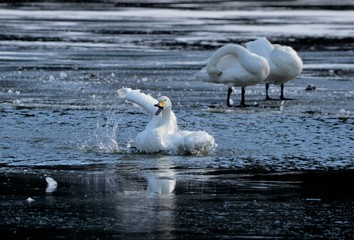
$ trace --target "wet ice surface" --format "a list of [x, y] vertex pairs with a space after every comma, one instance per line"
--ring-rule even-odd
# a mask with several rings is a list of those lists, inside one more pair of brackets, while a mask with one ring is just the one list
[[[300, 0], [287, 7], [274, 2], [271, 8], [266, 8], [259, 1], [254, 8], [244, 3], [220, 3], [216, 9], [203, 2], [187, 5], [176, 1], [156, 6], [136, 6], [131, 4], [124, 8], [100, 6], [104, 11], [80, 11], [78, 5], [30, 4], [14, 8], [4, 4], [0, 10], [1, 29], [0, 38], [0, 111], [1, 231], [12, 237], [31, 237], [124, 238], [189, 238], [212, 239], [237, 237], [262, 238], [354, 238], [352, 223], [354, 218], [353, 197], [354, 116], [353, 47], [353, 5], [347, 4], [316, 8], [317, 1], [306, 2], [314, 11], [305, 10]], [[247, 87], [246, 102], [259, 106], [242, 109], [225, 108], [226, 87], [198, 82], [192, 75], [199, 70], [215, 48], [229, 42], [241, 43], [265, 35], [275, 41], [293, 46], [298, 51], [305, 64], [302, 76], [286, 85], [286, 96], [295, 100], [264, 102], [264, 86]], [[116, 90], [122, 86], [137, 88], [154, 96], [165, 95], [170, 96], [181, 130], [204, 130], [213, 135], [218, 145], [214, 153], [203, 157], [137, 153], [133, 146], [133, 139], [147, 122], [146, 115], [118, 98]], [[58, 187], [48, 189], [46, 179], [49, 175], [58, 182]], [[271, 94], [275, 99], [279, 94], [279, 87], [271, 86]], [[309, 84], [316, 85], [316, 91], [304, 91]], [[232, 97], [236, 104], [239, 100], [239, 88]]]

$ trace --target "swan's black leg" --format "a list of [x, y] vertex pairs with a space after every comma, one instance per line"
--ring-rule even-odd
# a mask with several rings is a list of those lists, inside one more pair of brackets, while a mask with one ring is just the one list
[[226, 103], [228, 107], [231, 107], [232, 106], [230, 102], [231, 93], [233, 92], [232, 87], [230, 87], [228, 88], [227, 99], [227, 103]]
[[270, 86], [267, 82], [265, 85], [266, 92], [266, 96], [265, 100], [273, 100], [273, 99], [269, 97], [269, 88]]
[[284, 95], [284, 84], [281, 84], [280, 89], [281, 87], [281, 92], [280, 99], [283, 100], [292, 100], [289, 98], [285, 98]]
[[246, 107], [245, 100], [245, 88], [243, 87], [241, 87], [241, 101], [239, 106], [242, 107]]

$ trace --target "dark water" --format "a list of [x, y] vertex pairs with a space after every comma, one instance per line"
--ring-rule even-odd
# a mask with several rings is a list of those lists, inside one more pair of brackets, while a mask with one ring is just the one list
[[[59, 238], [84, 239], [229, 239], [241, 238], [266, 239], [352, 239], [354, 235], [353, 223], [354, 215], [353, 197], [354, 165], [354, 50], [353, 31], [354, 17], [352, 0], [335, 3], [328, 1], [251, 2], [245, 1], [195, 1], [191, 3], [183, 1], [131, 1], [121, 2], [107, 1], [103, 4], [59, 1], [35, 2], [17, 1], [3, 1], [0, 6], [0, 231], [5, 239], [55, 239]], [[267, 36], [271, 41], [293, 46], [304, 61], [304, 72], [295, 80], [286, 85], [286, 96], [294, 100], [264, 102], [264, 86], [258, 85], [247, 88], [246, 102], [259, 106], [242, 109], [225, 108], [227, 87], [199, 82], [193, 76], [216, 48], [230, 42], [241, 44], [260, 36]], [[204, 130], [213, 135], [218, 146], [209, 156], [174, 156], [159, 154], [139, 154], [133, 147], [133, 139], [147, 122], [145, 114], [120, 100], [116, 92], [122, 86], [140, 89], [155, 96], [164, 95], [170, 96], [181, 130]], [[52, 176], [58, 183], [57, 189], [47, 189], [46, 176]], [[271, 96], [279, 96], [279, 86], [271, 86]], [[304, 91], [309, 84], [316, 85], [316, 91]], [[239, 99], [239, 88], [232, 97], [236, 103]]]

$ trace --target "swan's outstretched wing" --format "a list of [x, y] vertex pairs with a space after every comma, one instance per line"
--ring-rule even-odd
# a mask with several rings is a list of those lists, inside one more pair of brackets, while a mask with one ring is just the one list
[[157, 109], [154, 105], [158, 103], [158, 100], [155, 99], [149, 95], [142, 93], [141, 93], [139, 89], [133, 90], [130, 88], [122, 88], [118, 90], [118, 93], [119, 97], [124, 99], [130, 102], [134, 103], [138, 105], [148, 112], [148, 113], [152, 115], [155, 114], [155, 113]]

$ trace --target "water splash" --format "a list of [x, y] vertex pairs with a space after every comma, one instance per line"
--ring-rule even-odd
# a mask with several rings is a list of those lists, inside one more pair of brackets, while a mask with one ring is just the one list
[[80, 145], [80, 149], [88, 152], [95, 151], [107, 153], [121, 153], [122, 147], [118, 145], [117, 136], [119, 127], [119, 123], [120, 119], [117, 120], [116, 116], [109, 111], [106, 114], [106, 116], [98, 120], [96, 127], [86, 140]]

